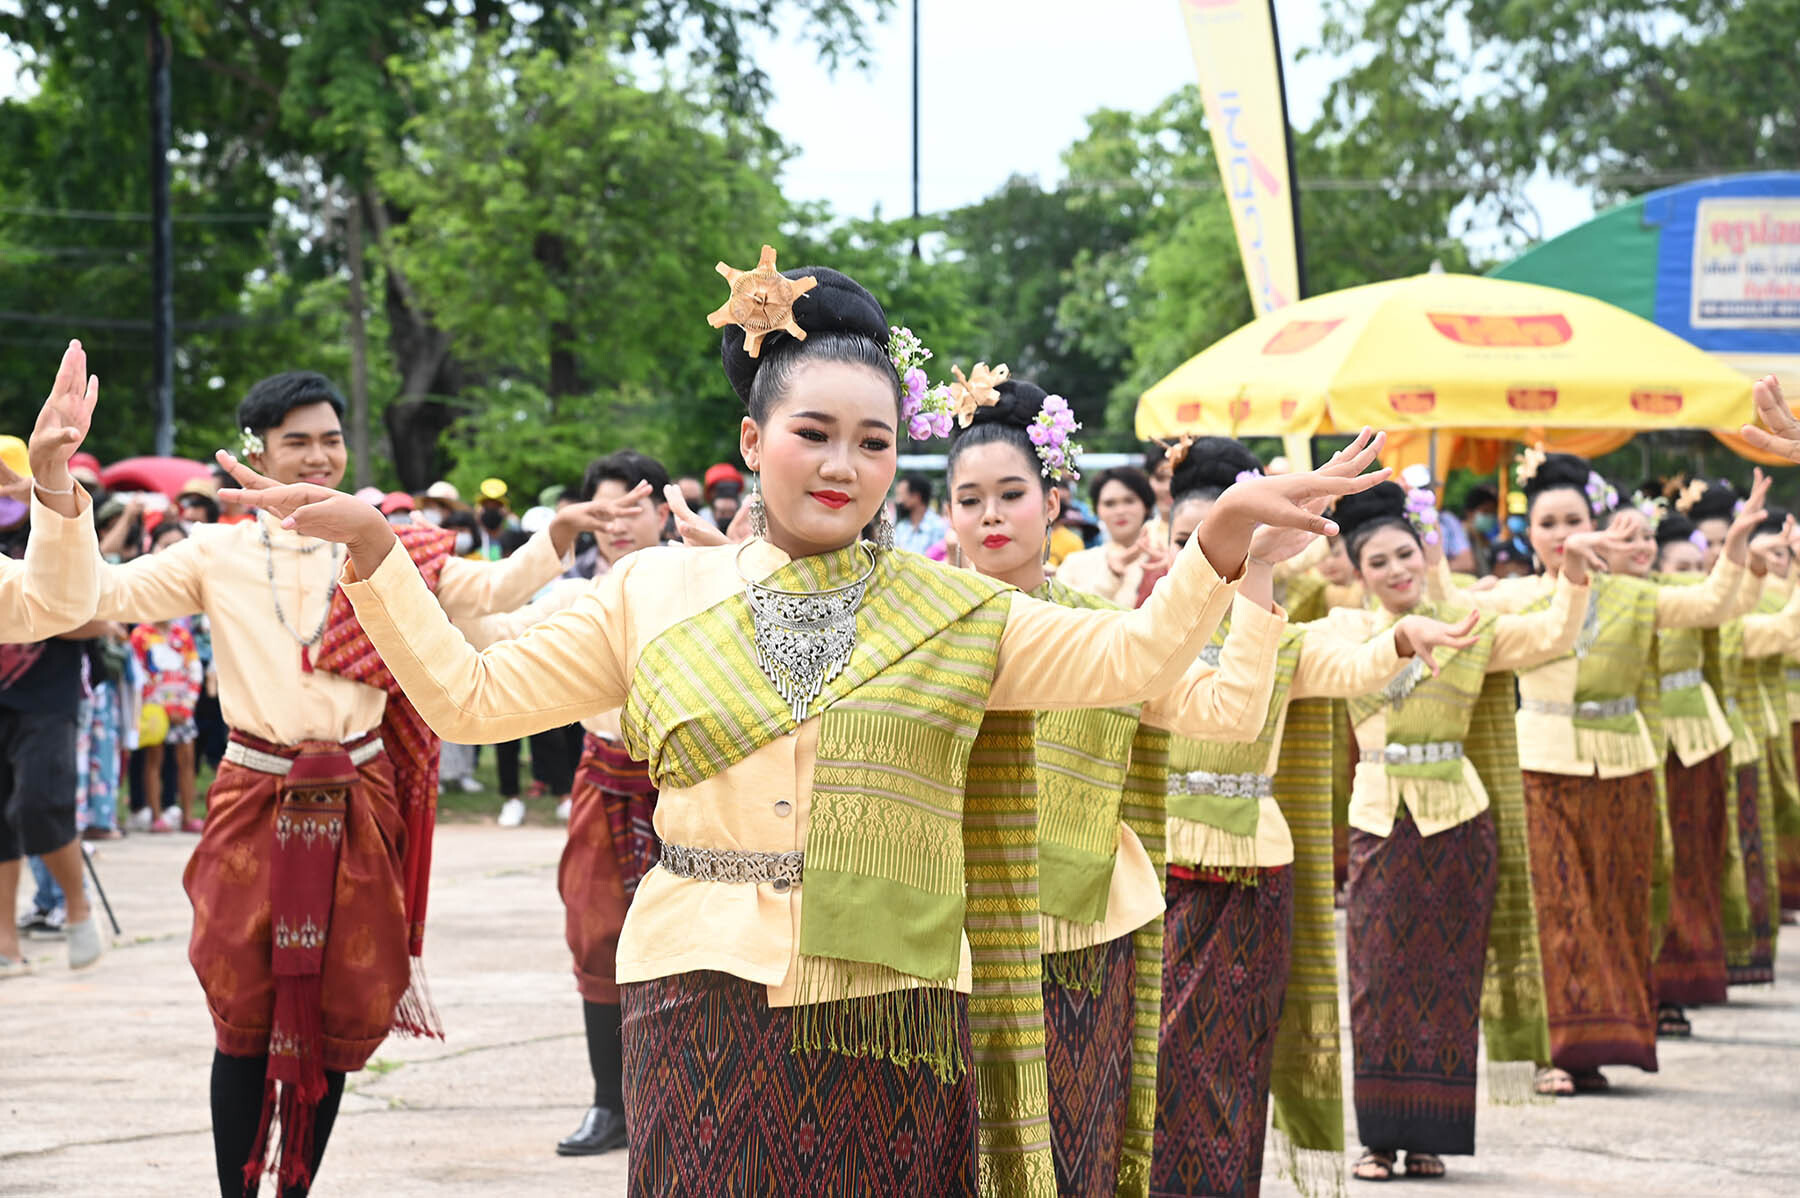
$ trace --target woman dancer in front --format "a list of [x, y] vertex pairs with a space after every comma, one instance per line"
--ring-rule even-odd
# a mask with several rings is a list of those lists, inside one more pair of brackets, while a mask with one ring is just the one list
[[[1719, 562], [1699, 586], [1670, 587], [1608, 573], [1597, 578], [1581, 636], [1572, 652], [1519, 675], [1518, 737], [1529, 826], [1533, 887], [1543, 951], [1553, 1068], [1539, 1080], [1542, 1092], [1561, 1094], [1605, 1090], [1604, 1064], [1625, 1064], [1656, 1071], [1655, 1016], [1651, 979], [1651, 898], [1657, 821], [1656, 752], [1640, 710], [1640, 686], [1658, 684], [1651, 674], [1655, 632], [1662, 627], [1713, 627], [1731, 616], [1747, 560], [1749, 536], [1760, 518], [1760, 497], [1756, 493], [1729, 528]], [[1529, 537], [1545, 575], [1500, 583], [1480, 599], [1488, 610], [1516, 610], [1546, 601], [1562, 565], [1567, 540], [1590, 533], [1607, 501], [1608, 485], [1578, 456], [1529, 450], [1521, 458], [1516, 477], [1526, 496]]]
[[[1380, 691], [1348, 702], [1359, 751], [1351, 803], [1347, 937], [1357, 1125], [1366, 1150], [1353, 1169], [1361, 1180], [1389, 1180], [1403, 1149], [1407, 1177], [1442, 1177], [1442, 1155], [1474, 1153], [1477, 1040], [1483, 1005], [1484, 957], [1511, 1014], [1488, 1025], [1490, 1066], [1523, 1060], [1516, 1092], [1529, 1094], [1533, 1055], [1543, 1052], [1542, 999], [1529, 911], [1515, 758], [1503, 735], [1491, 743], [1483, 709], [1493, 703], [1510, 710], [1511, 685], [1489, 688], [1486, 676], [1533, 666], [1566, 653], [1575, 644], [1587, 606], [1587, 557], [1606, 537], [1590, 531], [1568, 538], [1566, 562], [1549, 605], [1530, 614], [1480, 617], [1472, 644], [1442, 659], [1434, 676], [1417, 663]], [[1333, 612], [1334, 624], [1372, 633], [1406, 615], [1428, 612], [1464, 621], [1470, 612], [1463, 604], [1426, 604], [1428, 508], [1391, 483], [1337, 505], [1350, 559], [1380, 610]]]
[[[1407, 616], [1364, 640], [1347, 639], [1326, 622], [1289, 626], [1281, 637], [1272, 691], [1253, 741], [1240, 745], [1176, 736], [1172, 747], [1168, 807], [1169, 868], [1152, 1194], [1250, 1196], [1259, 1193], [1278, 1021], [1308, 1029], [1289, 1046], [1318, 1068], [1295, 1068], [1283, 1075], [1277, 1125], [1286, 1171], [1310, 1194], [1341, 1185], [1343, 1134], [1336, 1039], [1338, 1023], [1332, 923], [1331, 790], [1324, 777], [1289, 791], [1280, 775], [1302, 770], [1283, 744], [1292, 702], [1367, 694], [1390, 681], [1416, 652], [1429, 663], [1433, 648], [1465, 647], [1472, 617], [1458, 630], [1422, 616]], [[1173, 544], [1185, 545], [1235, 479], [1261, 473], [1261, 463], [1234, 439], [1211, 437], [1173, 448]], [[1271, 567], [1305, 547], [1305, 539], [1266, 529], [1254, 541], [1244, 590], [1266, 582]], [[1322, 724], [1294, 747], [1330, 758], [1329, 724]], [[1297, 994], [1287, 994], [1292, 961], [1300, 962]]]
[[[385, 660], [439, 729], [465, 742], [510, 738], [622, 705], [624, 741], [658, 781], [662, 859], [640, 885], [618, 947], [632, 1194], [1054, 1193], [1044, 1075], [1030, 726], [1002, 713], [1127, 704], [1165, 692], [1181, 678], [1230, 602], [1255, 522], [1321, 529], [1303, 503], [1359, 490], [1380, 477], [1286, 476], [1235, 489], [1147, 606], [1132, 612], [1076, 611], [1030, 599], [990, 580], [862, 543], [895, 475], [897, 430], [930, 434], [939, 417], [909, 336], [892, 335], [878, 301], [849, 278], [821, 267], [778, 273], [770, 249], [756, 270], [726, 272], [733, 298], [717, 312], [727, 376], [747, 405], [740, 450], [762, 480], [758, 534], [741, 546], [641, 551], [620, 563], [572, 609], [477, 655], [428, 604], [416, 573], [361, 508], [304, 487], [265, 487], [240, 467], [244, 499], [349, 545], [355, 579], [345, 587]], [[1345, 466], [1351, 474], [1368, 463], [1379, 437]]]

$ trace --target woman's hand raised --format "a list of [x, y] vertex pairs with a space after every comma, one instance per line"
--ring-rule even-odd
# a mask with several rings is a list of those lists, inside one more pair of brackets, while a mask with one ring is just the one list
[[1741, 434], [1752, 447], [1784, 458], [1791, 462], [1800, 463], [1800, 422], [1783, 399], [1780, 383], [1774, 375], [1768, 375], [1756, 382], [1753, 388], [1754, 413], [1764, 426], [1744, 425]]
[[1419, 657], [1434, 676], [1439, 673], [1440, 667], [1434, 655], [1435, 650], [1456, 651], [1470, 647], [1477, 639], [1474, 632], [1479, 616], [1479, 611], [1471, 611], [1454, 625], [1420, 615], [1408, 615], [1395, 624], [1395, 648], [1400, 657]]
[[1335, 536], [1338, 526], [1316, 509], [1346, 495], [1360, 492], [1387, 479], [1391, 472], [1385, 468], [1365, 474], [1385, 443], [1385, 434], [1364, 428], [1352, 444], [1314, 471], [1253, 478], [1235, 484], [1222, 494], [1194, 538], [1220, 577], [1235, 578], [1247, 557], [1251, 539], [1259, 524]]
[[374, 506], [341, 491], [306, 483], [281, 484], [256, 472], [223, 449], [216, 454], [217, 461], [239, 485], [219, 491], [219, 501], [258, 508], [277, 518], [282, 527], [303, 535], [346, 545], [359, 576], [368, 578], [394, 545], [394, 534], [385, 516]]

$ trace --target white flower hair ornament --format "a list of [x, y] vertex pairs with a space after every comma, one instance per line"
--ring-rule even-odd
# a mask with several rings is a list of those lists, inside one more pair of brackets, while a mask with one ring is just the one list
[[1041, 463], [1041, 473], [1054, 481], [1077, 480], [1081, 477], [1076, 465], [1083, 448], [1072, 436], [1082, 428], [1063, 396], [1053, 394], [1046, 397], [1038, 414], [1025, 429]]
[[239, 456], [246, 458], [254, 454], [263, 454], [266, 450], [265, 441], [249, 427], [243, 427], [240, 432]]
[[1548, 456], [1542, 448], [1533, 446], [1524, 449], [1520, 454], [1515, 467], [1515, 480], [1518, 486], [1524, 487], [1529, 485]]
[[932, 387], [923, 366], [934, 355], [909, 328], [890, 326], [888, 354], [901, 380], [901, 417], [908, 436], [916, 441], [948, 436], [952, 430], [954, 417], [951, 410], [948, 388], [942, 385]]

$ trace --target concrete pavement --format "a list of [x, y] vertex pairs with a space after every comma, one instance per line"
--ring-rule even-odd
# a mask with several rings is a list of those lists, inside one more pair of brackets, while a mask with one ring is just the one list
[[[623, 1195], [624, 1158], [564, 1159], [553, 1155], [554, 1142], [574, 1128], [591, 1093], [578, 1004], [563, 943], [554, 872], [563, 834], [553, 828], [450, 825], [438, 831], [427, 958], [434, 995], [450, 1033], [447, 1043], [389, 1040], [368, 1070], [352, 1078], [315, 1195]], [[189, 913], [179, 876], [194, 837], [143, 835], [101, 846], [98, 868], [126, 931], [117, 948], [92, 971], [70, 974], [60, 944], [37, 944], [38, 973], [0, 984], [0, 1195], [206, 1195], [214, 1192], [207, 1095], [211, 1034], [202, 996], [184, 957]], [[1800, 930], [1784, 929], [1782, 983], [1696, 1015], [1694, 1041], [1662, 1044], [1663, 1072], [1653, 1077], [1617, 1069], [1614, 1094], [1531, 1108], [1482, 1108], [1477, 1158], [1450, 1158], [1448, 1187], [1488, 1195], [1771, 1195], [1800, 1193]], [[1272, 1178], [1264, 1194], [1293, 1193]]]

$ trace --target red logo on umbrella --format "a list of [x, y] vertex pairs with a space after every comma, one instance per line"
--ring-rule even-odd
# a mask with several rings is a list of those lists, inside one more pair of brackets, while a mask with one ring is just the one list
[[1176, 409], [1175, 418], [1177, 422], [1184, 424], [1198, 421], [1201, 417], [1202, 406], [1197, 400], [1181, 403]]
[[1436, 402], [1435, 390], [1428, 388], [1391, 389], [1388, 397], [1390, 405], [1397, 414], [1410, 415], [1429, 413], [1435, 408]]
[[1265, 356], [1288, 355], [1302, 352], [1319, 343], [1337, 327], [1343, 323], [1342, 319], [1324, 321], [1298, 320], [1287, 323], [1270, 338], [1261, 351]]
[[1506, 400], [1509, 408], [1519, 411], [1539, 412], [1551, 410], [1556, 407], [1558, 400], [1558, 390], [1553, 387], [1516, 387], [1507, 389]]
[[1569, 320], [1561, 314], [1506, 316], [1434, 313], [1426, 314], [1436, 331], [1446, 338], [1461, 344], [1487, 348], [1544, 347], [1566, 344], [1573, 336]]
[[1667, 416], [1679, 413], [1683, 406], [1683, 396], [1679, 390], [1667, 390], [1637, 389], [1631, 393], [1630, 402], [1633, 409], [1646, 414], [1660, 416]]

